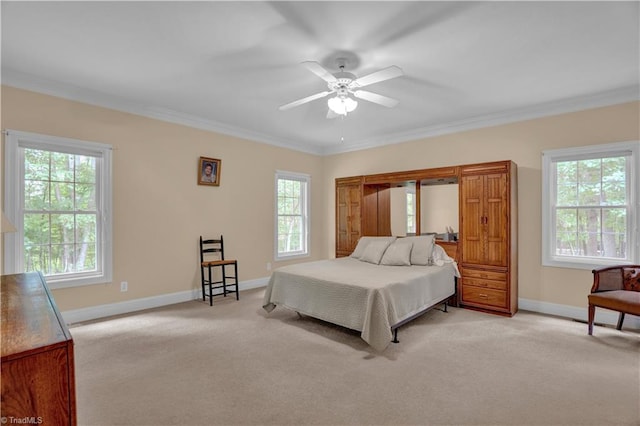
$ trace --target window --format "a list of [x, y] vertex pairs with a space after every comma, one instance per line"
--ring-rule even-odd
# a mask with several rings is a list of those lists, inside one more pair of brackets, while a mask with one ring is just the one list
[[407, 223], [407, 227], [406, 231], [407, 235], [416, 233], [416, 195], [415, 190], [407, 189], [406, 194], [406, 201]]
[[288, 259], [294, 257], [308, 255], [308, 238], [309, 217], [308, 213], [309, 197], [310, 176], [306, 175], [287, 172], [276, 172], [276, 179], [276, 260]]
[[9, 273], [41, 271], [52, 288], [57, 288], [111, 282], [111, 146], [102, 144], [8, 130], [6, 135], [5, 180], [5, 206], [7, 215], [20, 232], [12, 234], [5, 234], [5, 267]]
[[584, 269], [591, 269], [602, 266], [625, 263], [634, 263], [638, 261], [638, 203], [637, 199], [640, 146], [638, 141], [603, 145], [543, 151], [543, 177], [542, 216], [543, 220], [542, 255], [544, 265]]

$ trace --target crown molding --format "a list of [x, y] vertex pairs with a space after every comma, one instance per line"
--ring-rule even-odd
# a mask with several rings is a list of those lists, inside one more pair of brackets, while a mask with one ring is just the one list
[[4, 85], [70, 100], [133, 114], [185, 126], [214, 132], [252, 141], [317, 155], [322, 155], [321, 149], [302, 146], [295, 141], [277, 140], [268, 135], [225, 124], [212, 120], [167, 109], [151, 107], [136, 103], [124, 98], [70, 84], [60, 82], [8, 69], [3, 69], [1, 77], [2, 85]]
[[217, 122], [192, 115], [181, 113], [167, 109], [149, 108], [144, 113], [140, 112], [128, 111], [136, 114], [159, 120], [210, 131], [252, 141], [311, 154], [322, 155], [322, 151], [314, 147], [302, 146], [292, 141], [280, 140], [276, 140], [269, 136], [262, 133], [250, 131], [249, 130]]
[[429, 126], [400, 133], [386, 135], [336, 148], [329, 148], [322, 151], [322, 155], [329, 155], [362, 150], [388, 145], [401, 143], [477, 129], [551, 116], [630, 102], [640, 101], [640, 85], [635, 85], [609, 91], [534, 105], [527, 107], [472, 117], [465, 119]]
[[214, 132], [252, 141], [316, 155], [324, 156], [373, 148], [388, 145], [419, 140], [432, 137], [566, 113], [636, 101], [640, 101], [640, 85], [635, 85], [589, 95], [538, 104], [527, 107], [467, 118], [446, 123], [441, 123], [407, 131], [379, 136], [375, 138], [358, 141], [349, 144], [330, 147], [304, 146], [297, 141], [275, 139], [271, 136], [207, 119], [167, 109], [154, 108], [139, 104], [123, 98], [69, 84], [59, 82], [12, 70], [3, 70], [1, 78], [4, 85], [125, 112], [172, 123]]

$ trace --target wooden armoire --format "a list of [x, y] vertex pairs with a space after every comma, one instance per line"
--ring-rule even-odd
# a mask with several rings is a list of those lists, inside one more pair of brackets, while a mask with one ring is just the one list
[[460, 239], [461, 249], [460, 268], [462, 276], [459, 301], [461, 305], [513, 316], [517, 309], [517, 166], [511, 161], [497, 162], [462, 166], [460, 170], [459, 191], [460, 195]]
[[417, 224], [417, 233], [420, 234], [420, 188], [424, 185], [436, 184], [442, 181], [458, 183], [459, 209], [458, 242], [439, 242], [451, 256], [454, 252], [462, 277], [458, 282], [458, 305], [465, 307], [510, 316], [517, 312], [517, 165], [511, 161], [501, 161], [440, 168], [394, 172], [336, 179], [336, 257], [347, 256], [351, 254], [361, 236], [391, 236], [389, 189], [398, 186], [415, 186], [418, 201]]

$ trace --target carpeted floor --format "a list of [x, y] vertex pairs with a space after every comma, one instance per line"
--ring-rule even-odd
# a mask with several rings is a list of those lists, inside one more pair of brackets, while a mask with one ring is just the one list
[[213, 308], [199, 300], [70, 327], [75, 343], [78, 418], [80, 425], [640, 425], [640, 333], [597, 326], [592, 337], [588, 336], [586, 324], [521, 311], [511, 319], [452, 307], [447, 314], [434, 310], [399, 330], [400, 344], [392, 344], [382, 354], [372, 350], [353, 332], [280, 308], [268, 315], [261, 307], [264, 288], [241, 293], [241, 300], [216, 298]]

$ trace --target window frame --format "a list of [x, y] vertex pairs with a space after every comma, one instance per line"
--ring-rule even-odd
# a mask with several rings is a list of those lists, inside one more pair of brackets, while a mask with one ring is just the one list
[[[640, 212], [640, 207], [637, 193], [640, 188], [640, 141], [629, 141], [605, 144], [548, 150], [542, 151], [542, 266], [591, 270], [595, 268], [620, 264], [631, 264], [639, 262], [640, 251], [638, 247], [639, 240], [638, 233], [638, 220]], [[628, 154], [629, 154], [627, 182], [628, 186], [627, 190], [628, 202], [627, 232], [628, 250], [627, 259], [620, 259], [589, 257], [563, 257], [555, 254], [555, 201], [557, 185], [554, 169], [554, 164], [560, 161], [575, 161], [587, 159], [598, 159]]]
[[96, 236], [99, 256], [98, 262], [99, 266], [97, 271], [72, 273], [57, 276], [53, 275], [45, 275], [49, 287], [55, 289], [108, 283], [112, 281], [112, 161], [112, 146], [107, 144], [7, 129], [4, 134], [5, 138], [5, 156], [4, 160], [5, 176], [4, 199], [5, 214], [18, 230], [18, 232], [4, 234], [4, 265], [5, 273], [24, 273], [24, 236], [23, 232], [24, 182], [24, 147], [55, 152], [92, 156], [96, 158], [97, 201], [98, 207], [99, 232]]
[[[405, 231], [406, 235], [416, 235], [417, 219], [417, 202], [416, 189], [413, 187], [407, 187], [405, 191], [405, 202], [406, 214]], [[413, 199], [413, 204], [414, 214], [412, 215], [409, 214], [409, 199], [410, 195]], [[412, 231], [409, 228], [409, 217], [413, 217], [414, 227]]]
[[[311, 176], [307, 174], [277, 170], [275, 174], [274, 195], [274, 261], [290, 260], [298, 258], [310, 257], [310, 216], [311, 184]], [[302, 217], [303, 229], [303, 242], [304, 248], [300, 251], [284, 254], [280, 254], [278, 248], [279, 234], [278, 225], [279, 221], [278, 202], [278, 184], [280, 180], [291, 180], [303, 182], [303, 197], [304, 203]]]

